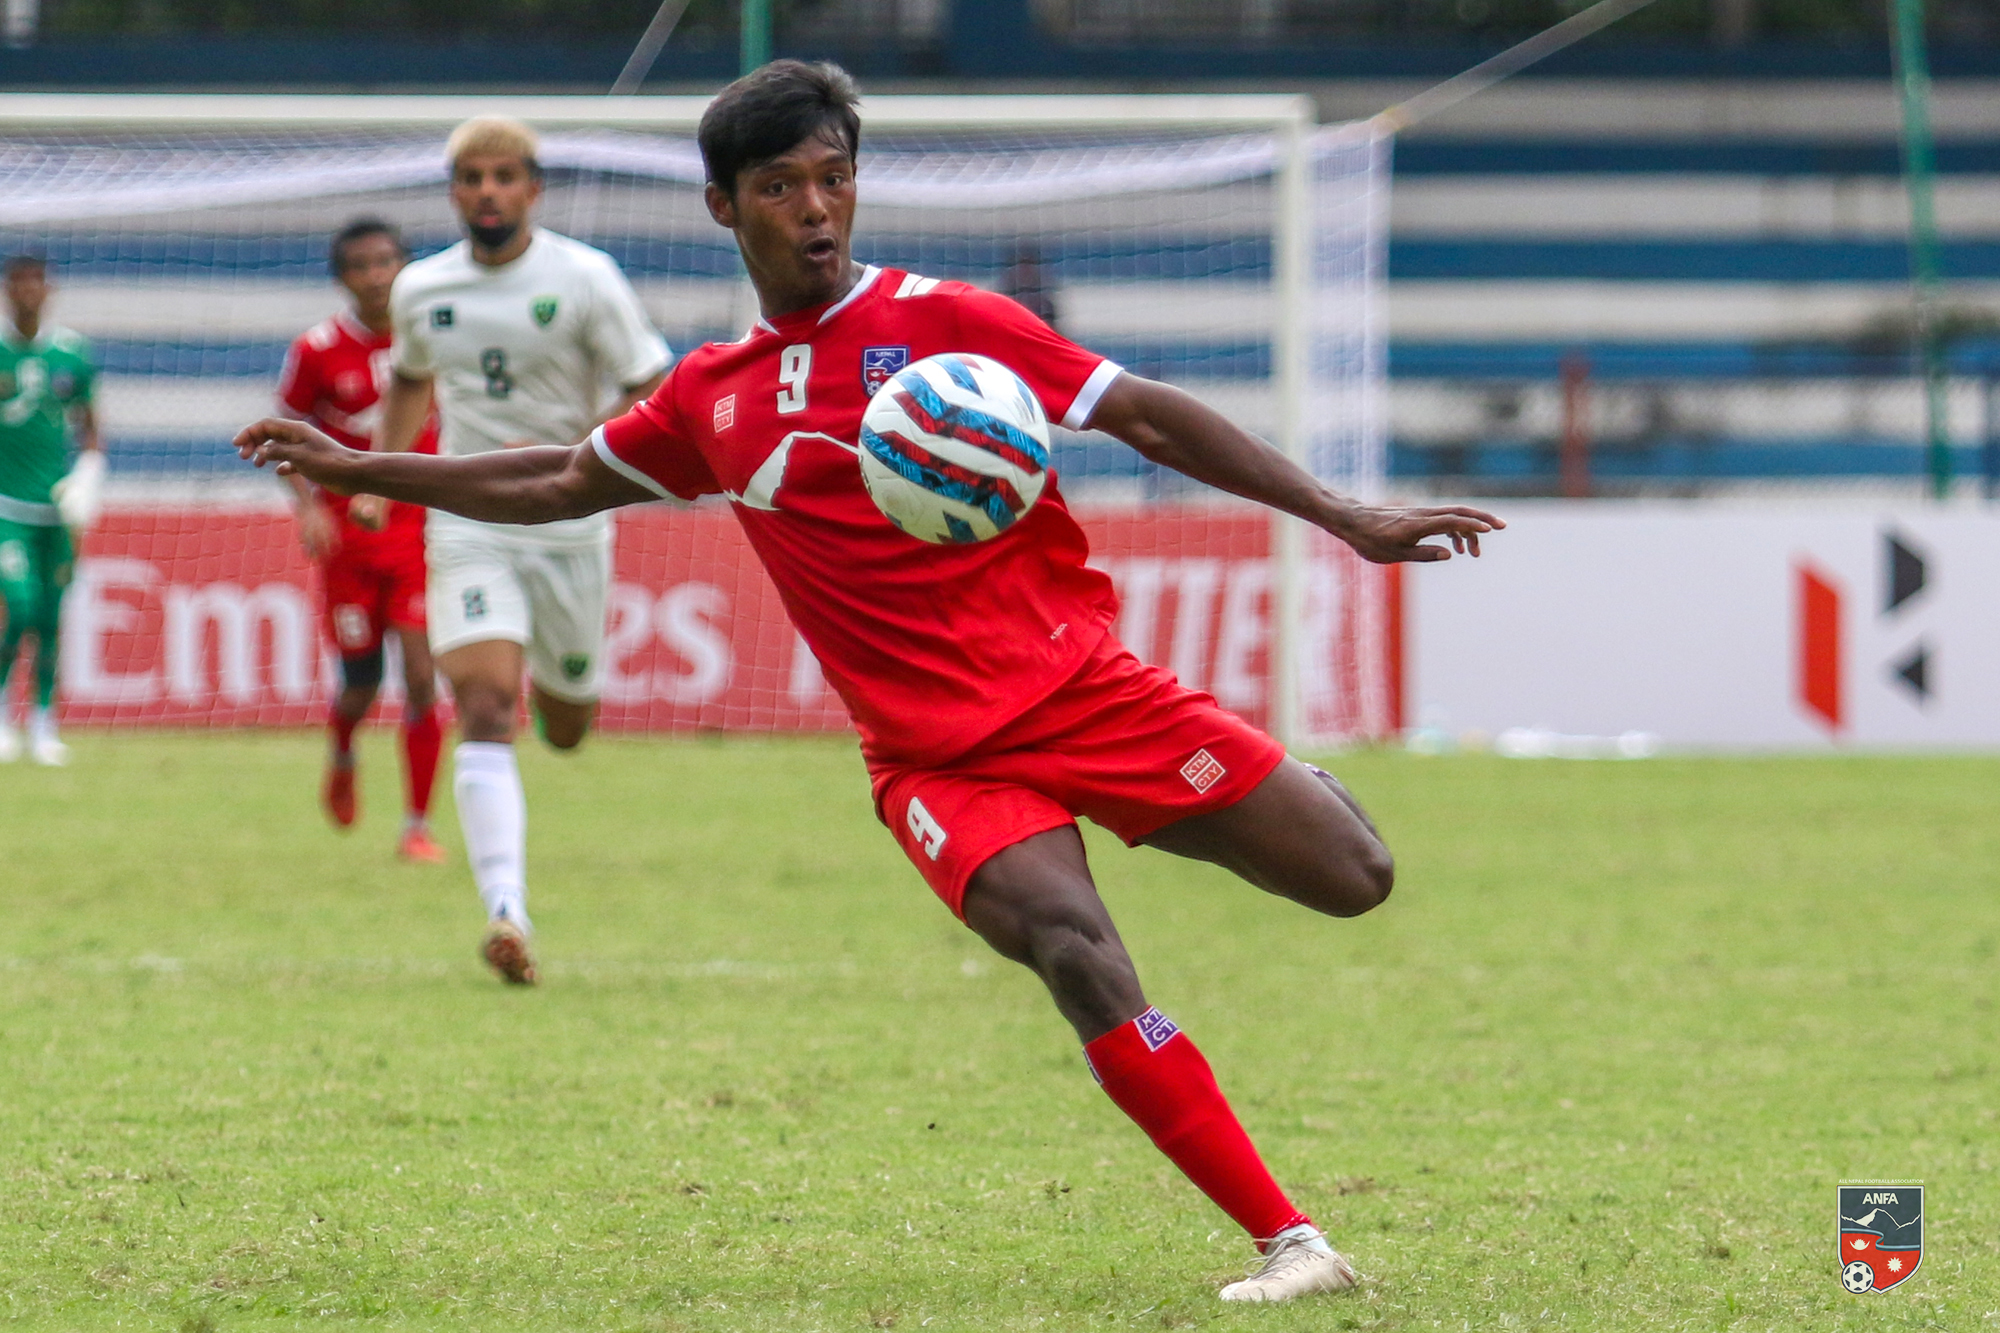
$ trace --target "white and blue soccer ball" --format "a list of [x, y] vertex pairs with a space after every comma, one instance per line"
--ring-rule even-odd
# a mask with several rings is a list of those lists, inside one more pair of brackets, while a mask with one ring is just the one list
[[912, 537], [934, 544], [973, 543], [997, 537], [1025, 515], [1040, 498], [1049, 476], [1049, 425], [1041, 405], [1020, 376], [1000, 362], [979, 355], [951, 353], [926, 357], [895, 374], [877, 389], [862, 417], [860, 463], [863, 480], [874, 503], [893, 524]]
[[1842, 1276], [1843, 1287], [1850, 1292], [1858, 1294], [1871, 1291], [1874, 1286], [1874, 1272], [1867, 1263], [1860, 1261], [1852, 1261], [1845, 1266]]

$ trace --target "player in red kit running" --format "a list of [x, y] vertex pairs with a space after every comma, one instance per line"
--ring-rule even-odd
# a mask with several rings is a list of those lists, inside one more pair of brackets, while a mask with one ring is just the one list
[[[331, 751], [321, 799], [337, 826], [350, 827], [359, 817], [353, 734], [373, 703], [382, 678], [384, 639], [393, 631], [400, 645], [407, 697], [402, 729], [406, 804], [398, 851], [405, 859], [436, 864], [445, 858], [429, 829], [428, 812], [441, 745], [441, 730], [435, 711], [435, 671], [426, 635], [424, 519], [423, 508], [328, 493], [294, 474], [291, 478], [302, 547], [320, 565], [326, 628], [341, 662], [342, 685], [330, 712]], [[282, 413], [312, 423], [349, 448], [369, 450], [391, 347], [389, 291], [409, 256], [397, 233], [384, 221], [366, 218], [351, 222], [332, 239], [329, 262], [333, 276], [350, 294], [352, 305], [297, 338], [289, 350], [278, 393]], [[417, 445], [419, 452], [436, 452], [434, 420]]]
[[1092, 879], [1075, 819], [1083, 814], [1134, 843], [1223, 865], [1258, 887], [1332, 916], [1365, 913], [1389, 894], [1393, 862], [1359, 806], [1331, 776], [1287, 757], [1276, 742], [1131, 654], [1110, 635], [1117, 601], [1052, 480], [1037, 506], [996, 540], [931, 546], [900, 533], [867, 498], [855, 453], [873, 353], [978, 353], [1012, 367], [1038, 395], [1052, 421], [1109, 432], [1159, 464], [1318, 524], [1376, 562], [1440, 560], [1477, 545], [1500, 521], [1475, 509], [1370, 507], [1334, 494], [1273, 449], [1183, 392], [1132, 374], [1063, 338], [1013, 301], [962, 284], [855, 264], [850, 256], [860, 124], [852, 82], [839, 69], [780, 60], [730, 85], [710, 106], [699, 129], [711, 216], [734, 233], [764, 315], [739, 341], [690, 352], [649, 400], [572, 449], [524, 449], [450, 460], [356, 454], [293, 422], [261, 421], [236, 438], [243, 456], [333, 485], [456, 510], [484, 521], [533, 523], [666, 496], [725, 495], [860, 734], [879, 814], [940, 898], [998, 952], [1033, 969], [1083, 1043], [1088, 1065], [1107, 1093], [1264, 1253], [1255, 1274], [1222, 1290], [1226, 1301], [1272, 1301], [1352, 1287], [1355, 1272], [1273, 1180], [1190, 1038], [1150, 1004]]

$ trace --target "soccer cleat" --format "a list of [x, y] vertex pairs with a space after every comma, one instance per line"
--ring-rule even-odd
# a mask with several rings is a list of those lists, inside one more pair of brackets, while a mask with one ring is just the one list
[[31, 740], [29, 754], [36, 764], [47, 767], [65, 767], [69, 761], [70, 751], [67, 745], [53, 736], [38, 736]]
[[446, 859], [446, 851], [435, 840], [427, 827], [421, 824], [413, 824], [405, 827], [401, 835], [397, 849], [399, 857], [407, 861], [428, 864], [442, 864]]
[[1256, 1271], [1244, 1279], [1223, 1287], [1219, 1298], [1229, 1302], [1280, 1302], [1311, 1294], [1340, 1292], [1353, 1288], [1358, 1280], [1352, 1265], [1335, 1250], [1313, 1246], [1313, 1241], [1321, 1239], [1315, 1234], [1292, 1234], [1273, 1240]]
[[0, 763], [10, 763], [19, 759], [22, 753], [22, 744], [19, 732], [10, 722], [0, 719]]
[[329, 818], [336, 826], [344, 829], [353, 826], [359, 813], [355, 770], [352, 764], [330, 763], [322, 790], [322, 804]]
[[481, 957], [507, 984], [527, 986], [535, 984], [537, 979], [536, 968], [529, 947], [529, 938], [525, 930], [508, 917], [500, 916], [491, 920], [481, 948]]

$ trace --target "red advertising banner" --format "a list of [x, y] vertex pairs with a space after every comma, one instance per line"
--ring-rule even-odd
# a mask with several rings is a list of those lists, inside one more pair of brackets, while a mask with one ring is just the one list
[[[62, 694], [66, 719], [74, 723], [221, 726], [309, 724], [320, 719], [336, 672], [320, 626], [315, 572], [300, 552], [289, 514], [266, 508], [186, 507], [113, 510], [90, 535], [65, 607]], [[822, 730], [845, 728], [846, 715], [783, 613], [775, 592], [726, 510], [643, 508], [620, 514], [608, 634], [602, 724], [611, 730]], [[1124, 603], [1117, 631], [1128, 645], [1257, 723], [1269, 717], [1272, 590], [1269, 515], [1250, 508], [1159, 505], [1082, 508], [1098, 563], [1116, 580]], [[1306, 572], [1301, 683], [1309, 731], [1379, 735], [1393, 724], [1388, 669], [1395, 652], [1379, 628], [1393, 621], [1381, 578], [1338, 547], [1314, 553]]]

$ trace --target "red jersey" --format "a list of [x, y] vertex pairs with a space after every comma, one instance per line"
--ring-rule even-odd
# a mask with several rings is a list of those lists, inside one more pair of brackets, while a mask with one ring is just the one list
[[[348, 447], [368, 451], [380, 419], [379, 400], [390, 376], [391, 333], [376, 334], [345, 310], [303, 333], [289, 348], [277, 393], [282, 414], [308, 421]], [[424, 509], [400, 503], [389, 504], [387, 524], [377, 533], [346, 521], [349, 498], [320, 491], [320, 498], [341, 521], [343, 547], [391, 538], [400, 543], [422, 536]], [[437, 424], [434, 412], [413, 447], [416, 452], [436, 453]]]
[[1040, 399], [1050, 420], [1081, 430], [1120, 367], [1066, 340], [1016, 302], [974, 287], [870, 267], [843, 300], [760, 322], [737, 343], [705, 345], [682, 358], [653, 397], [592, 435], [593, 446], [608, 466], [662, 496], [726, 495], [802, 636], [852, 715], [870, 759], [932, 764], [962, 753], [1026, 712], [1076, 671], [1108, 631], [1118, 605], [1109, 577], [1086, 566], [1088, 544], [1051, 477], [1037, 505], [1002, 535], [980, 544], [930, 545], [904, 534], [875, 508], [860, 477], [857, 439], [868, 396], [895, 370], [935, 353], [958, 352], [988, 356], [1012, 368]]

